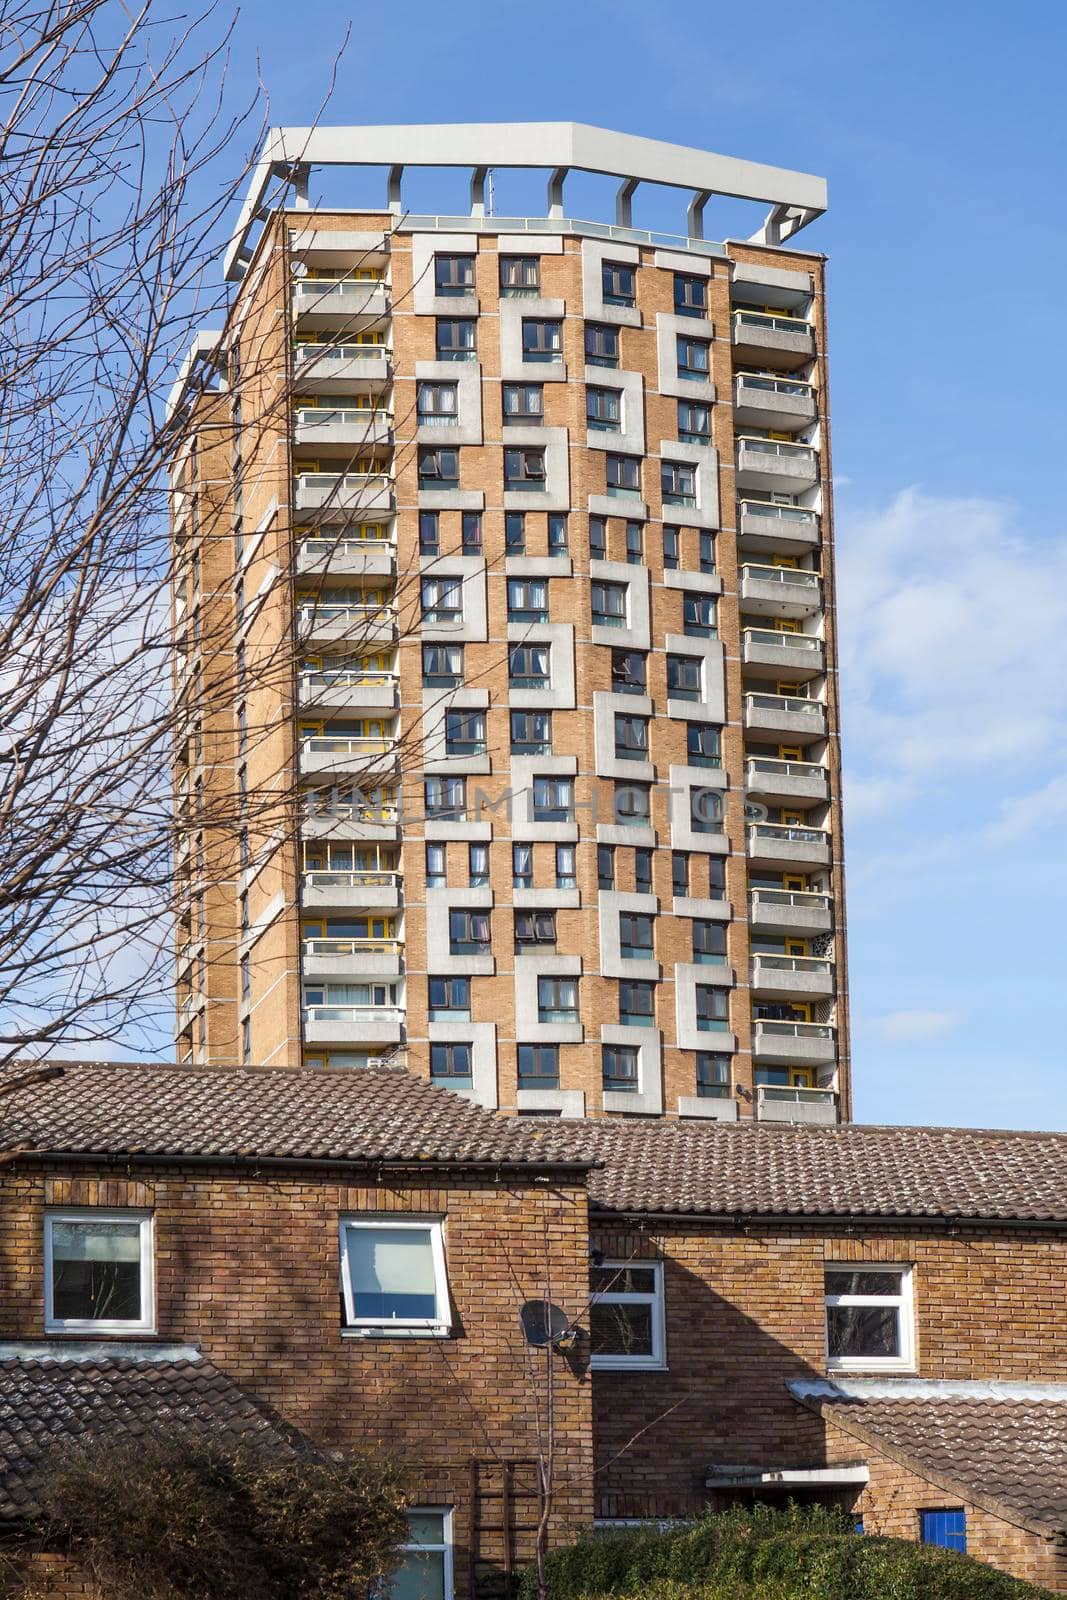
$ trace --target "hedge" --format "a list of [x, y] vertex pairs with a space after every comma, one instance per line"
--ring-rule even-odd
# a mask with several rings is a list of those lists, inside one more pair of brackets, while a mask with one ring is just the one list
[[[639, 1600], [845, 1600], [1039, 1600], [1052, 1594], [966, 1556], [912, 1541], [856, 1534], [849, 1514], [832, 1508], [788, 1506], [784, 1509], [760, 1506], [708, 1513], [693, 1522], [591, 1532], [549, 1555], [547, 1569], [548, 1600], [591, 1600], [594, 1596], [623, 1595]], [[536, 1570], [530, 1568], [523, 1576], [519, 1600], [537, 1600]]]

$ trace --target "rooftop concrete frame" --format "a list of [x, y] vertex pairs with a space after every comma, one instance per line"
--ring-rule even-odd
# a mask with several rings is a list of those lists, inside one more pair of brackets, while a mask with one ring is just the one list
[[490, 169], [549, 169], [546, 217], [564, 219], [563, 182], [571, 170], [619, 177], [615, 223], [621, 228], [631, 227], [632, 195], [641, 182], [692, 190], [685, 231], [691, 239], [703, 238], [703, 207], [714, 194], [769, 204], [770, 211], [752, 242], [779, 246], [827, 209], [826, 183], [823, 178], [660, 141], [572, 122], [540, 122], [274, 128], [268, 133], [225, 260], [226, 278], [239, 278], [251, 254], [250, 233], [269, 213], [268, 190], [277, 179], [294, 185], [297, 206], [306, 206], [310, 170], [327, 166], [383, 166], [389, 168], [388, 207], [395, 215], [401, 213], [401, 184], [404, 167], [471, 167], [471, 217], [485, 216], [485, 180]]

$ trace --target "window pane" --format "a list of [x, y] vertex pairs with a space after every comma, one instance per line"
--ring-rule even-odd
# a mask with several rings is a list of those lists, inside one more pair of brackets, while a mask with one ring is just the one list
[[652, 1267], [631, 1265], [623, 1267], [609, 1266], [593, 1268], [590, 1274], [590, 1289], [593, 1294], [654, 1294], [656, 1287], [656, 1274]]
[[435, 1281], [430, 1229], [348, 1228], [348, 1257], [353, 1305], [357, 1319], [434, 1318], [436, 1311]]
[[898, 1313], [895, 1307], [863, 1306], [829, 1306], [827, 1312], [828, 1353], [832, 1357], [898, 1357], [900, 1352]]
[[445, 1600], [445, 1555], [443, 1551], [407, 1551], [395, 1571], [389, 1585], [389, 1600]]
[[53, 1265], [53, 1314], [57, 1320], [141, 1321], [141, 1231], [140, 1222], [56, 1221], [51, 1224]]
[[901, 1276], [899, 1272], [885, 1272], [866, 1270], [833, 1270], [826, 1273], [825, 1288], [828, 1295], [898, 1296], [901, 1292]]
[[592, 1356], [601, 1355], [649, 1356], [653, 1353], [652, 1308], [648, 1305], [622, 1304], [597, 1302], [590, 1307], [590, 1348]]

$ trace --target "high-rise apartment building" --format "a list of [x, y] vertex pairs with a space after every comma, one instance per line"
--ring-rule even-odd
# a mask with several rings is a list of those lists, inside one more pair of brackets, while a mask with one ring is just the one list
[[[228, 257], [235, 295], [225, 331], [200, 339], [175, 398], [187, 425], [174, 468], [177, 613], [184, 636], [176, 689], [187, 712], [179, 752], [178, 1059], [347, 1069], [385, 1057], [490, 1105], [519, 1112], [822, 1120], [850, 1115], [823, 258], [796, 248], [791, 237], [826, 206], [821, 179], [578, 125], [275, 129]], [[414, 216], [403, 205], [405, 167], [469, 167], [470, 213]], [[388, 168], [381, 211], [311, 207], [309, 173], [362, 165]], [[497, 217], [487, 199], [487, 173], [547, 168], [543, 215]], [[635, 229], [630, 206], [639, 183], [687, 189], [693, 199], [678, 237]], [[770, 212], [754, 239], [714, 243], [704, 238], [704, 206], [716, 195], [763, 202]], [[619, 184], [613, 223], [567, 217], [568, 171], [615, 175]]]

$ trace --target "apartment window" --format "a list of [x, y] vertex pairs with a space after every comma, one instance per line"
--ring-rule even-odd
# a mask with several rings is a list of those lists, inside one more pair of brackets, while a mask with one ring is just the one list
[[616, 759], [639, 760], [644, 761], [648, 759], [649, 751], [649, 719], [644, 717], [635, 717], [616, 713], [614, 720], [614, 752]]
[[606, 325], [587, 323], [585, 327], [585, 352], [587, 364], [609, 368], [619, 368], [619, 341], [617, 328]]
[[875, 1265], [827, 1265], [825, 1271], [826, 1337], [828, 1367], [842, 1369], [887, 1370], [911, 1367], [913, 1355], [913, 1328], [911, 1268]]
[[532, 846], [528, 844], [512, 844], [512, 868], [513, 888], [520, 889], [527, 889], [533, 887], [533, 855]]
[[152, 1217], [128, 1211], [100, 1211], [89, 1213], [52, 1213], [45, 1216], [45, 1328], [50, 1332], [124, 1333], [153, 1331], [154, 1323]]
[[694, 786], [690, 791], [690, 826], [694, 832], [715, 833], [722, 831], [722, 796], [718, 790]]
[[625, 537], [626, 559], [628, 564], [640, 564], [643, 559], [643, 525], [639, 522], [629, 520], [626, 524]]
[[547, 689], [550, 683], [550, 645], [518, 645], [509, 649], [509, 685], [520, 688]]
[[461, 527], [462, 555], [481, 555], [483, 548], [482, 516], [480, 512], [472, 511], [462, 512]]
[[422, 672], [424, 686], [458, 686], [463, 680], [463, 646], [457, 645], [423, 644], [422, 649]]
[[668, 696], [677, 700], [700, 701], [703, 697], [702, 674], [702, 658], [695, 656], [670, 655], [666, 656]]
[[604, 891], [613, 891], [615, 886], [615, 850], [613, 846], [598, 845], [597, 854], [598, 889]]
[[637, 1093], [639, 1088], [639, 1052], [636, 1046], [604, 1045], [602, 1049], [602, 1088], [610, 1092]]
[[435, 555], [439, 553], [439, 513], [435, 511], [421, 511], [418, 517], [420, 555]]
[[699, 964], [723, 964], [726, 959], [726, 927], [722, 923], [705, 920], [694, 920], [692, 926], [693, 962]]
[[453, 1042], [447, 1043], [435, 1042], [430, 1044], [430, 1065], [431, 1081], [441, 1083], [447, 1087], [456, 1089], [473, 1087], [472, 1064], [472, 1049], [469, 1042]]
[[523, 384], [505, 383], [502, 389], [503, 420], [505, 424], [519, 424], [540, 425], [543, 420], [543, 384]]
[[620, 391], [590, 386], [586, 390], [587, 414], [587, 424], [590, 430], [620, 432], [621, 428], [622, 396]]
[[592, 625], [603, 627], [625, 627], [627, 620], [628, 585], [624, 584], [595, 581], [591, 585]]
[[609, 496], [631, 496], [640, 494], [640, 458], [614, 454], [609, 454], [605, 457], [606, 491]]
[[675, 273], [674, 278], [674, 307], [676, 315], [705, 317], [707, 308], [707, 279], [680, 273]]
[[650, 784], [620, 783], [615, 784], [614, 797], [614, 821], [617, 825], [648, 826], [650, 821]]
[[663, 564], [665, 570], [677, 570], [680, 564], [680, 530], [674, 526], [665, 525], [663, 529]]
[[[247, 893], [242, 893], [239, 897], [239, 926], [242, 934], [248, 933], [250, 928], [249, 902]], [[199, 931], [203, 932], [204, 922], [203, 901], [200, 900]]]
[[688, 401], [678, 401], [678, 435], [680, 441], [705, 446], [711, 444], [711, 410], [707, 404]]
[[433, 448], [423, 447], [419, 449], [418, 462], [419, 487], [430, 490], [456, 489], [459, 485], [459, 450], [452, 448]]
[[539, 977], [537, 983], [538, 1020], [542, 1023], [575, 1023], [579, 1021], [578, 998], [578, 978]]
[[480, 955], [489, 954], [491, 949], [490, 918], [488, 911], [452, 910], [449, 917], [450, 953], [454, 955]]
[[606, 529], [606, 523], [604, 517], [592, 516], [589, 520], [589, 551], [591, 559], [605, 559], [607, 550]]
[[678, 375], [680, 379], [705, 381], [709, 378], [710, 362], [710, 341], [679, 335], [676, 343]]
[[434, 259], [435, 271], [435, 291], [438, 296], [462, 296], [473, 292], [475, 284], [475, 259], [473, 255], [451, 255], [437, 254]]
[[708, 877], [708, 898], [725, 898], [726, 887], [725, 882], [725, 862], [721, 857], [705, 857], [707, 863]]
[[634, 853], [635, 887], [637, 893], [652, 893], [653, 857], [653, 851], [647, 848], [635, 848]]
[[728, 1024], [728, 1002], [729, 990], [724, 987], [697, 984], [695, 989], [696, 1003], [696, 1025], [698, 1031], [726, 1031]]
[[551, 752], [551, 712], [511, 711], [510, 716], [510, 748], [512, 754], [529, 755], [547, 754]]
[[556, 941], [556, 920], [554, 911], [521, 911], [514, 914], [514, 939], [517, 950], [534, 947], [555, 949]]
[[602, 296], [605, 304], [629, 307], [635, 305], [636, 273], [635, 268], [629, 264], [606, 261], [602, 264]]
[[548, 620], [548, 606], [547, 579], [507, 579], [508, 620], [518, 622], [543, 622]]
[[417, 423], [422, 426], [455, 424], [458, 420], [458, 387], [456, 383], [446, 382], [419, 382], [417, 390]]
[[590, 1270], [590, 1364], [595, 1368], [662, 1368], [665, 1363], [662, 1263], [606, 1261]]
[[920, 1542], [931, 1544], [966, 1554], [966, 1513], [963, 1507], [939, 1509], [924, 1509], [920, 1511]]
[[472, 361], [476, 359], [476, 322], [472, 319], [446, 319], [438, 318], [436, 324], [436, 359], [446, 361]]
[[574, 803], [573, 780], [569, 778], [535, 777], [533, 781], [532, 808], [534, 821], [559, 822], [569, 822], [574, 820]]
[[[241, 1022], [242, 1064], [250, 1064], [252, 1060], [252, 1025], [250, 1016], [246, 1016]], [[200, 1020], [201, 1034], [201, 1046], [203, 1043], [203, 1016]]]
[[504, 453], [504, 486], [506, 491], [535, 492], [544, 490], [546, 477], [545, 452], [542, 448], [506, 449]]
[[619, 914], [619, 931], [620, 953], [623, 959], [652, 959], [654, 946], [653, 917], [645, 914], [624, 912]]
[[490, 883], [489, 845], [484, 843], [471, 843], [468, 849], [468, 885], [472, 888], [488, 887]]
[[577, 886], [576, 869], [576, 853], [574, 844], [557, 844], [555, 851], [555, 865], [556, 885], [557, 889], [572, 889]]
[[445, 716], [445, 744], [447, 754], [465, 756], [484, 754], [486, 749], [486, 717], [484, 712], [467, 710], [447, 710]]
[[499, 265], [500, 287], [501, 297], [537, 297], [540, 291], [540, 258], [532, 256], [501, 256]]
[[702, 531], [699, 536], [699, 571], [706, 573], [715, 573], [714, 533]]
[[689, 897], [689, 872], [690, 862], [688, 853], [682, 852], [672, 852], [672, 892], [675, 897], [684, 898]]
[[511, 555], [523, 554], [526, 548], [525, 525], [525, 515], [520, 512], [506, 512], [505, 517], [505, 546], [506, 554]]
[[449, 1302], [441, 1222], [382, 1220], [343, 1220], [341, 1224], [341, 1269], [346, 1328], [370, 1331], [446, 1333], [449, 1328]]
[[713, 638], [717, 636], [717, 609], [715, 597], [692, 593], [685, 593], [683, 600], [683, 633], [691, 636]]
[[458, 623], [462, 618], [462, 580], [458, 575], [440, 578], [426, 577], [422, 579], [420, 588], [422, 612], [422, 621], [429, 624]]
[[459, 821], [464, 820], [466, 811], [466, 791], [465, 778], [436, 776], [424, 780], [424, 807], [426, 817], [431, 819]]
[[644, 653], [616, 648], [612, 650], [611, 669], [611, 686], [614, 693], [645, 694], [647, 684], [647, 659]]
[[428, 982], [428, 1009], [429, 1021], [470, 1021], [470, 980], [466, 977], [450, 977], [429, 977]]
[[559, 1046], [554, 1044], [520, 1045], [517, 1050], [518, 1066], [518, 1085], [520, 1089], [557, 1089], [559, 1085]]
[[567, 520], [565, 515], [558, 513], [548, 515], [547, 538], [548, 552], [550, 556], [565, 556], [568, 552]]
[[654, 983], [643, 981], [622, 981], [619, 985], [619, 1024], [646, 1027], [654, 1027]]
[[696, 468], [690, 464], [665, 461], [661, 463], [661, 492], [664, 505], [696, 507]]
[[716, 767], [721, 767], [720, 740], [719, 730], [712, 725], [700, 723], [687, 723], [687, 757], [689, 765]]
[[250, 998], [251, 990], [250, 959], [249, 954], [243, 954], [240, 960], [240, 986], [241, 998], [246, 1001]]
[[453, 1550], [451, 1510], [436, 1508], [411, 1508], [405, 1514], [408, 1525], [407, 1541], [400, 1546], [402, 1557], [383, 1591], [383, 1600], [453, 1600]]
[[522, 318], [522, 357], [524, 362], [556, 363], [562, 361], [562, 322], [556, 319]]

